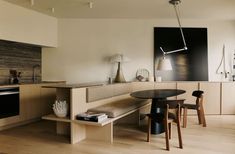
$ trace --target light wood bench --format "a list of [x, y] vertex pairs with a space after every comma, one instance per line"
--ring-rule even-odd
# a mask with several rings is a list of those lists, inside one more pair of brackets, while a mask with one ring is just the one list
[[73, 122], [77, 123], [81, 125], [86, 125], [87, 137], [87, 138], [95, 140], [100, 140], [104, 141], [113, 142], [113, 127], [115, 122], [123, 118], [125, 122], [124, 118], [130, 116], [131, 120], [129, 118], [129, 123], [132, 123], [139, 124], [140, 116], [140, 115], [139, 111], [144, 108], [148, 107], [150, 104], [150, 100], [146, 100], [131, 98], [132, 97], [116, 101], [103, 105], [93, 108], [87, 110], [89, 111], [96, 112], [105, 113], [108, 115], [108, 119], [101, 122], [92, 122], [80, 120], [74, 120]]
[[[70, 136], [70, 141], [72, 144], [77, 143], [85, 139], [90, 139], [95, 140], [106, 141], [112, 143], [113, 141], [113, 128], [114, 124], [121, 122], [126, 122], [125, 120], [129, 118], [127, 121], [131, 121], [137, 123], [139, 122], [140, 111], [142, 112], [145, 108], [149, 109], [150, 101], [146, 100], [135, 99], [130, 96], [132, 89], [131, 83], [121, 83], [123, 84], [99, 85], [100, 86], [86, 87], [63, 86], [53, 87], [57, 89], [56, 90], [57, 99], [61, 100], [65, 100], [69, 103], [70, 111], [68, 117], [62, 118], [57, 118], [54, 114], [43, 116], [42, 119], [56, 121], [56, 130], [57, 134], [66, 134]], [[107, 120], [100, 122], [92, 122], [86, 121], [76, 120], [76, 116], [80, 113], [86, 112], [88, 110], [98, 110], [106, 113], [110, 116]], [[106, 109], [105, 111], [102, 109]]]

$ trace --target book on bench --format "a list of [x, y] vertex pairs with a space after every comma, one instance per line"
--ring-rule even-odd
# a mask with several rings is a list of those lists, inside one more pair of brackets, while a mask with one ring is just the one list
[[108, 116], [104, 113], [90, 112], [86, 112], [84, 113], [78, 114], [76, 117], [77, 120], [91, 121], [94, 122], [101, 122], [108, 118]]

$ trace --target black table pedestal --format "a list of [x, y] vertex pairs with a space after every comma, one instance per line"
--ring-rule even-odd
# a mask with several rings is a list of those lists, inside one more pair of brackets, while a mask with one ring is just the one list
[[[169, 97], [176, 96], [185, 93], [185, 90], [175, 89], [151, 89], [149, 90], [137, 91], [130, 94], [133, 97], [141, 99], [152, 99], [151, 112], [152, 113], [163, 113], [164, 115], [164, 109], [161, 109], [157, 108], [157, 104], [159, 101], [166, 100], [168, 96]], [[151, 133], [154, 134], [159, 134], [164, 132], [164, 127], [163, 123], [157, 123], [152, 120], [151, 125]]]
[[[160, 134], [164, 132], [165, 132], [163, 123], [158, 123], [153, 121], [155, 120], [152, 120], [151, 123], [151, 134]], [[164, 109], [161, 109], [156, 107], [156, 103], [161, 100], [167, 100], [165, 99], [152, 99], [151, 110], [151, 114], [158, 113], [163, 113], [164, 115]]]

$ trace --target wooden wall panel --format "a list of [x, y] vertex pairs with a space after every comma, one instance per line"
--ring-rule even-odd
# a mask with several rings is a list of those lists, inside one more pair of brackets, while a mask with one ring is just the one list
[[204, 91], [204, 106], [205, 114], [220, 114], [220, 98], [221, 100], [220, 93], [221, 93], [220, 88], [220, 83], [218, 82], [200, 82], [199, 89], [203, 91]]
[[[154, 86], [156, 90], [157, 89], [176, 89], [177, 87], [176, 86], [176, 82], [155, 82]], [[176, 96], [172, 96], [174, 97], [169, 97], [166, 99], [174, 99], [172, 100], [176, 99]]]
[[222, 103], [221, 101], [222, 107], [222, 114], [235, 114], [235, 83], [233, 82], [229, 82], [227, 83], [222, 83]]
[[154, 82], [132, 82], [132, 91], [139, 91], [143, 90], [154, 89]]
[[20, 82], [22, 82], [26, 83], [32, 82], [33, 72], [33, 66], [37, 65], [40, 66], [35, 69], [36, 71], [37, 81], [41, 81], [41, 47], [33, 45], [26, 44], [13, 42], [0, 40], [0, 84], [9, 84], [9, 79], [10, 75], [9, 71], [10, 69], [15, 70], [22, 73], [21, 75]]
[[[185, 102], [185, 103], [194, 104], [195, 104], [196, 99], [194, 99], [196, 98], [192, 96], [192, 92], [195, 90], [198, 90], [199, 88], [199, 83], [197, 82], [177, 82], [177, 89], [181, 89], [186, 91], [186, 93], [182, 94], [177, 96], [178, 99], [186, 99]], [[196, 114], [196, 111], [189, 110], [188, 113], [191, 114]]]

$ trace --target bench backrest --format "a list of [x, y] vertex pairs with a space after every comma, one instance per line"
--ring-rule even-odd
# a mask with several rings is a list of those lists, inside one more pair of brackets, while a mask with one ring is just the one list
[[132, 90], [131, 83], [118, 83], [116, 84], [109, 84], [100, 86], [90, 87], [86, 88], [86, 102], [89, 103], [104, 99], [116, 96], [127, 94], [131, 92]]

